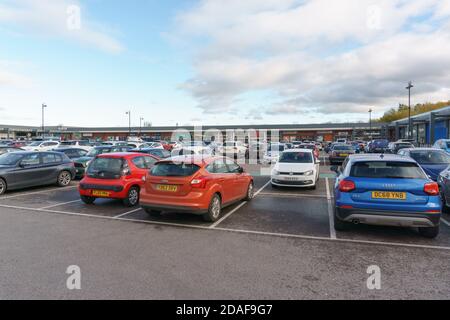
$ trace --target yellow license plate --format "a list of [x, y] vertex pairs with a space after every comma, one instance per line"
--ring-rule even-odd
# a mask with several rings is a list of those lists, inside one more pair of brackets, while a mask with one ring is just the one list
[[98, 190], [93, 190], [92, 192], [92, 196], [104, 197], [108, 197], [110, 196], [110, 192]]
[[406, 200], [406, 192], [398, 192], [378, 191], [373, 191], [372, 194], [372, 198], [377, 199], [382, 199], [401, 200]]
[[178, 188], [176, 185], [158, 185], [157, 184], [156, 189], [160, 191], [175, 192], [179, 189]]
[[341, 154], [338, 156], [342, 157], [346, 157], [349, 155], [347, 154]]

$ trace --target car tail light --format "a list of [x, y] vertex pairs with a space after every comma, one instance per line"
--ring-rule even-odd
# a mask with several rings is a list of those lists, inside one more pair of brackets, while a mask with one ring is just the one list
[[438, 195], [439, 193], [439, 187], [437, 183], [435, 182], [429, 182], [424, 185], [424, 192], [429, 195]]
[[208, 179], [207, 177], [201, 176], [202, 177], [194, 178], [191, 182], [191, 187], [196, 188], [205, 188], [207, 183]]
[[353, 181], [349, 180], [341, 180], [339, 183], [339, 190], [342, 192], [348, 192], [352, 191], [356, 189], [355, 183]]

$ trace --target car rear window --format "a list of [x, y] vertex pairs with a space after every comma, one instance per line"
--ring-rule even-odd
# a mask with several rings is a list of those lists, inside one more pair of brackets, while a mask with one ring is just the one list
[[97, 158], [92, 161], [88, 168], [88, 174], [101, 174], [99, 173], [116, 175], [120, 174], [123, 166], [123, 162], [124, 160], [120, 158], [113, 158], [103, 157], [101, 158]]
[[181, 163], [164, 162], [156, 164], [151, 170], [151, 173], [153, 176], [182, 177], [190, 176], [196, 173], [200, 168], [200, 167], [194, 164], [186, 163]]
[[419, 150], [421, 151], [414, 151], [410, 152], [410, 156], [419, 163], [422, 164], [450, 164], [450, 157], [447, 153], [439, 151], [423, 150]]
[[354, 177], [369, 178], [389, 178], [412, 179], [426, 179], [426, 177], [422, 171], [416, 163], [396, 161], [361, 161], [353, 164], [350, 171], [350, 176]]

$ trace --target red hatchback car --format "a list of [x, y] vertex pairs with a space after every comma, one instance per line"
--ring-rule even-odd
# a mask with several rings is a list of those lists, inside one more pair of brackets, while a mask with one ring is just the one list
[[79, 187], [79, 191], [82, 201], [87, 204], [92, 204], [98, 198], [122, 199], [125, 206], [136, 206], [139, 202], [139, 194], [143, 184], [143, 178], [147, 173], [159, 159], [151, 155], [139, 153], [107, 153], [99, 155], [91, 161], [87, 169], [85, 177], [80, 182]]
[[184, 212], [202, 215], [205, 220], [210, 222], [215, 221], [219, 218], [223, 207], [242, 200], [249, 200], [253, 199], [254, 189], [253, 178], [231, 159], [222, 157], [189, 156], [174, 157], [160, 161], [154, 166], [146, 176], [144, 186], [141, 190], [140, 203], [147, 213], [154, 215], [160, 215], [162, 211]]

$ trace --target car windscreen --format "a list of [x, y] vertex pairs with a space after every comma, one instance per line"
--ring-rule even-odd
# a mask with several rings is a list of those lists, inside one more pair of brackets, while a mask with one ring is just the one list
[[66, 145], [74, 145], [77, 143], [74, 141], [64, 141], [59, 144], [63, 146]]
[[280, 157], [279, 162], [282, 163], [313, 163], [312, 153], [308, 152], [283, 152]]
[[423, 164], [450, 164], [450, 156], [446, 153], [441, 151], [427, 150], [421, 150], [417, 151], [411, 151], [410, 153], [410, 157], [417, 161], [418, 163]]
[[415, 163], [410, 162], [392, 161], [360, 161], [353, 164], [350, 171], [350, 177], [371, 178], [388, 178], [411, 179], [426, 179], [425, 175], [418, 165]]
[[19, 154], [13, 153], [5, 153], [7, 154], [0, 155], [0, 165], [14, 165], [18, 163], [18, 161], [22, 159], [23, 157], [24, 156]]
[[154, 176], [177, 177], [183, 177], [190, 176], [196, 173], [200, 168], [200, 167], [194, 164], [188, 163], [181, 163], [163, 162], [155, 165], [151, 170], [151, 174]]
[[333, 150], [338, 151], [349, 151], [354, 149], [351, 146], [343, 145], [342, 146], [338, 145], [336, 146], [335, 147], [334, 145]]
[[385, 147], [390, 143], [386, 140], [376, 140], [372, 142], [373, 146], [376, 147]]
[[106, 158], [108, 157], [102, 158], [101, 157], [93, 160], [89, 166], [87, 171], [88, 175], [97, 175], [102, 174], [106, 176], [109, 175], [120, 175], [123, 167], [124, 160], [120, 158]]

